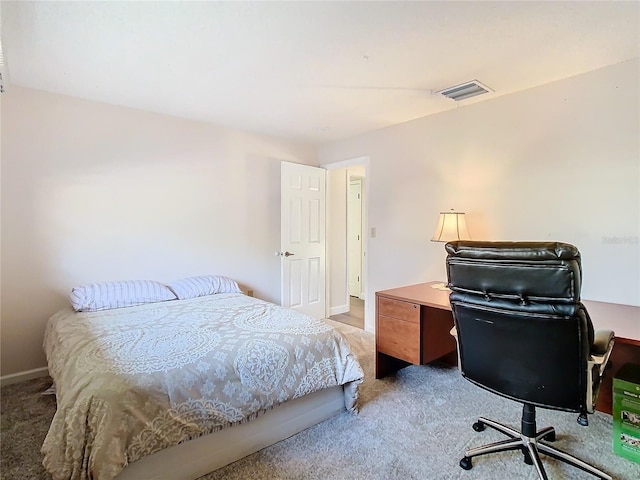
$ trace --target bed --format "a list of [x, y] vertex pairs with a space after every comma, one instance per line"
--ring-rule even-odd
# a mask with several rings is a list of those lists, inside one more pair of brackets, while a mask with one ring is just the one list
[[194, 479], [344, 411], [356, 412], [359, 386], [363, 379], [363, 372], [346, 339], [327, 323], [276, 305], [238, 293], [218, 293], [209, 295], [89, 312], [78, 312], [70, 307], [55, 314], [47, 324], [44, 343], [50, 373], [56, 387], [57, 410], [42, 448], [44, 466], [54, 479]]

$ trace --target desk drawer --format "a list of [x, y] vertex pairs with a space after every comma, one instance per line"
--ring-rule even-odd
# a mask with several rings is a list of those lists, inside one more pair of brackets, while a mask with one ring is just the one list
[[378, 303], [377, 305], [378, 309], [377, 314], [391, 317], [413, 323], [419, 326], [420, 320], [420, 306], [417, 304], [382, 297], [378, 297]]
[[[379, 313], [377, 317], [377, 351], [414, 364], [421, 364], [420, 331], [420, 325], [419, 320], [417, 323], [401, 320], [383, 315]], [[419, 318], [419, 308], [418, 310], [418, 320]]]

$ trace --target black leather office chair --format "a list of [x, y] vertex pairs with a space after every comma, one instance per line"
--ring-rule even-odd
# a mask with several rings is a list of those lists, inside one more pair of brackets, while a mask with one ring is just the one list
[[613, 346], [613, 332], [608, 330], [595, 333], [588, 313], [580, 301], [581, 279], [580, 252], [573, 246], [565, 243], [537, 242], [487, 242], [460, 241], [446, 243], [448, 284], [455, 326], [452, 333], [457, 339], [459, 368], [466, 379], [487, 390], [523, 404], [521, 431], [482, 417], [472, 426], [475, 431], [483, 431], [487, 425], [509, 436], [507, 440], [468, 450], [460, 462], [462, 469], [472, 469], [472, 457], [507, 450], [522, 450], [525, 463], [534, 465], [541, 479], [548, 479], [538, 453], [544, 454], [570, 464], [603, 479], [612, 479], [609, 475], [575, 457], [550, 446], [555, 439], [555, 430], [550, 426], [537, 431], [535, 409], [539, 407], [579, 413], [578, 423], [587, 426], [587, 413], [593, 413], [600, 380]]

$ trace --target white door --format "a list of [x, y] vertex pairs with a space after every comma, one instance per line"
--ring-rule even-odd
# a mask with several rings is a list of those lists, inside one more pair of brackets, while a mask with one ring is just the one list
[[314, 167], [286, 162], [281, 163], [281, 279], [282, 305], [318, 318], [325, 318], [325, 288], [326, 240], [325, 230], [326, 208], [326, 170]]
[[360, 297], [362, 290], [361, 286], [362, 270], [362, 179], [351, 179], [349, 183], [347, 221], [348, 221], [347, 232], [349, 287], [349, 295], [353, 296]]

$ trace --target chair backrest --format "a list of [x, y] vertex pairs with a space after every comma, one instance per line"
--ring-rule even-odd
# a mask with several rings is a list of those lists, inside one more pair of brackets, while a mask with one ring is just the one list
[[448, 285], [451, 290], [450, 300], [457, 333], [461, 373], [470, 381], [493, 392], [518, 401], [548, 408], [578, 412], [585, 409], [587, 386], [587, 363], [593, 338], [593, 326], [586, 310], [580, 301], [581, 277], [580, 253], [573, 245], [555, 242], [489, 242], [458, 241], [446, 244]]

